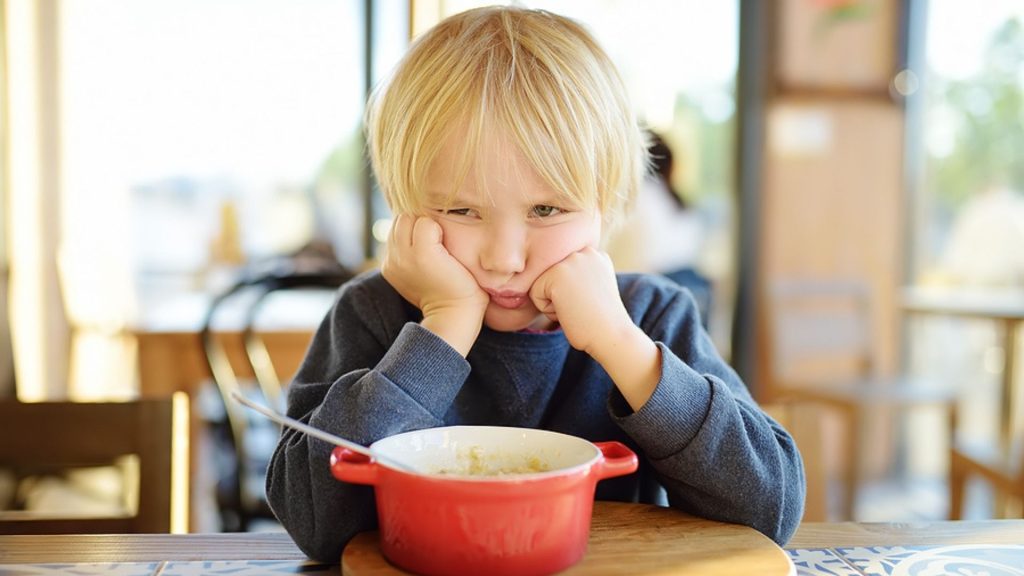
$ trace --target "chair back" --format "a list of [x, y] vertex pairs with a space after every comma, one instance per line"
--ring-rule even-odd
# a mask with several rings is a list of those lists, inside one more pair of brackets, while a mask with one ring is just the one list
[[[297, 255], [270, 263], [265, 269], [251, 271], [211, 301], [204, 318], [200, 336], [209, 370], [222, 402], [227, 427], [230, 452], [218, 483], [217, 494], [223, 529], [227, 531], [247, 531], [254, 519], [274, 519], [266, 499], [264, 486], [266, 469], [274, 444], [266, 442], [268, 427], [273, 427], [275, 439], [278, 430], [275, 425], [241, 407], [232, 397], [234, 393], [258, 395], [256, 399], [277, 409], [283, 409], [282, 400], [285, 386], [279, 379], [266, 346], [255, 327], [264, 303], [272, 294], [283, 291], [328, 290], [334, 292], [355, 275], [330, 256], [315, 253], [303, 256], [302, 250]], [[246, 302], [242, 329], [246, 358], [256, 378], [256, 388], [239, 379], [232, 366], [226, 348], [215, 336], [213, 321], [220, 307], [244, 293], [250, 297]]]
[[125, 533], [167, 533], [172, 531], [172, 521], [178, 532], [187, 530], [187, 485], [188, 397], [183, 393], [176, 393], [174, 398], [146, 399], [122, 402], [75, 402], [67, 401], [28, 403], [11, 400], [0, 400], [0, 417], [4, 430], [0, 437], [0, 468], [13, 471], [16, 478], [58, 473], [72, 469], [114, 466], [130, 469], [135, 467], [124, 465], [125, 457], [134, 456], [137, 460], [137, 485], [133, 486], [132, 479], [126, 482], [127, 492], [137, 493], [137, 502], [126, 497], [124, 509], [110, 516], [83, 515], [70, 511], [60, 516], [16, 510], [0, 512], [0, 534]]
[[774, 282], [769, 289], [768, 313], [770, 336], [767, 340], [771, 367], [771, 380], [777, 385], [786, 386], [823, 383], [857, 379], [873, 375], [874, 366], [871, 325], [871, 308], [868, 287], [862, 283], [853, 281], [812, 280], [802, 281], [787, 280]]

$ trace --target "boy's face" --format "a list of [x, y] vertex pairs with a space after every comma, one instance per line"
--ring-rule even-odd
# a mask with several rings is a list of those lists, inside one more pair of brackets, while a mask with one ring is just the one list
[[484, 138], [475, 163], [451, 203], [445, 204], [446, 195], [457, 176], [456, 169], [461, 151], [454, 139], [449, 139], [432, 165], [425, 184], [428, 211], [443, 228], [443, 245], [472, 275], [479, 286], [491, 295], [484, 319], [485, 326], [500, 331], [549, 328], [551, 324], [534, 305], [528, 295], [533, 284], [542, 273], [571, 254], [588, 246], [598, 247], [601, 236], [601, 214], [595, 209], [568, 205], [534, 170], [515, 145], [501, 136], [490, 135]]

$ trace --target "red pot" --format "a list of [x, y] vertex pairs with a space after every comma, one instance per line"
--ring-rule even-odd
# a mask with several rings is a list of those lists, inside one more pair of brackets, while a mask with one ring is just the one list
[[430, 576], [522, 576], [551, 573], [568, 568], [582, 558], [588, 542], [595, 487], [598, 480], [633, 473], [638, 466], [636, 454], [619, 442], [592, 443], [576, 437], [549, 431], [509, 427], [458, 426], [406, 432], [380, 440], [369, 447], [383, 462], [389, 458], [413, 465], [418, 472], [410, 474], [344, 448], [335, 448], [331, 458], [331, 471], [338, 480], [375, 486], [381, 549], [387, 560], [404, 569]]

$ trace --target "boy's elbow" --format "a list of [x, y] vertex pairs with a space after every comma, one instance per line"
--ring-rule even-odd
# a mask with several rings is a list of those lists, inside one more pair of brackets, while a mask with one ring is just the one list
[[293, 535], [293, 539], [301, 551], [313, 560], [327, 564], [336, 564], [340, 562], [342, 552], [346, 543], [341, 543], [322, 538], [309, 541], [301, 541]]
[[802, 503], [784, 502], [775, 508], [763, 509], [764, 515], [752, 521], [748, 525], [769, 538], [780, 547], [784, 547], [795, 533], [800, 523], [802, 515]]
[[797, 530], [802, 520], [804, 510], [806, 493], [806, 484], [803, 480], [803, 474], [801, 473], [797, 482], [779, 496], [779, 505], [775, 512], [775, 517], [770, 530], [763, 532], [779, 546], [785, 546]]
[[766, 533], [766, 535], [781, 547], [784, 547], [794, 535], [799, 526], [802, 513], [787, 514], [785, 511], [779, 522], [775, 524], [774, 529], [771, 533]]
[[295, 514], [287, 509], [288, 505], [286, 501], [271, 502], [271, 506], [280, 523], [300, 550], [309, 558], [319, 562], [334, 564], [340, 562], [341, 552], [348, 541], [337, 538], [326, 537], [326, 534], [314, 530], [316, 520], [301, 513]]
[[334, 564], [340, 562], [340, 555], [345, 543], [326, 537], [314, 528], [318, 523], [314, 512], [316, 504], [298, 496], [309, 491], [309, 487], [302, 491], [293, 485], [289, 488], [286, 477], [274, 473], [279, 471], [272, 467], [268, 472], [266, 488], [268, 502], [273, 513], [299, 549], [308, 557], [319, 562]]

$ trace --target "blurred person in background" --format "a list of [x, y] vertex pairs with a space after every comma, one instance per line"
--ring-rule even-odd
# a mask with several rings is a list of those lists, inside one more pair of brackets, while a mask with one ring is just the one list
[[959, 212], [953, 224], [949, 240], [942, 256], [941, 268], [946, 279], [952, 283], [987, 287], [1024, 287], [1024, 195], [1004, 186], [993, 186], [982, 193], [973, 195]]
[[691, 208], [673, 184], [673, 177], [676, 164], [672, 150], [663, 137], [656, 132], [647, 131], [650, 166], [636, 198], [634, 207], [618, 229], [609, 236], [606, 249], [618, 271], [662, 274], [690, 290], [696, 300], [704, 327], [708, 327], [708, 317], [711, 311], [713, 287], [711, 281], [698, 270], [706, 232], [699, 213]]
[[648, 131], [651, 166], [638, 194], [632, 211], [619, 228], [608, 240], [607, 250], [613, 261], [617, 270], [624, 272], [642, 272], [668, 274], [686, 268], [694, 268], [698, 263], [704, 236], [704, 227], [697, 212], [691, 209], [672, 183], [675, 161], [672, 150], [660, 134]]

